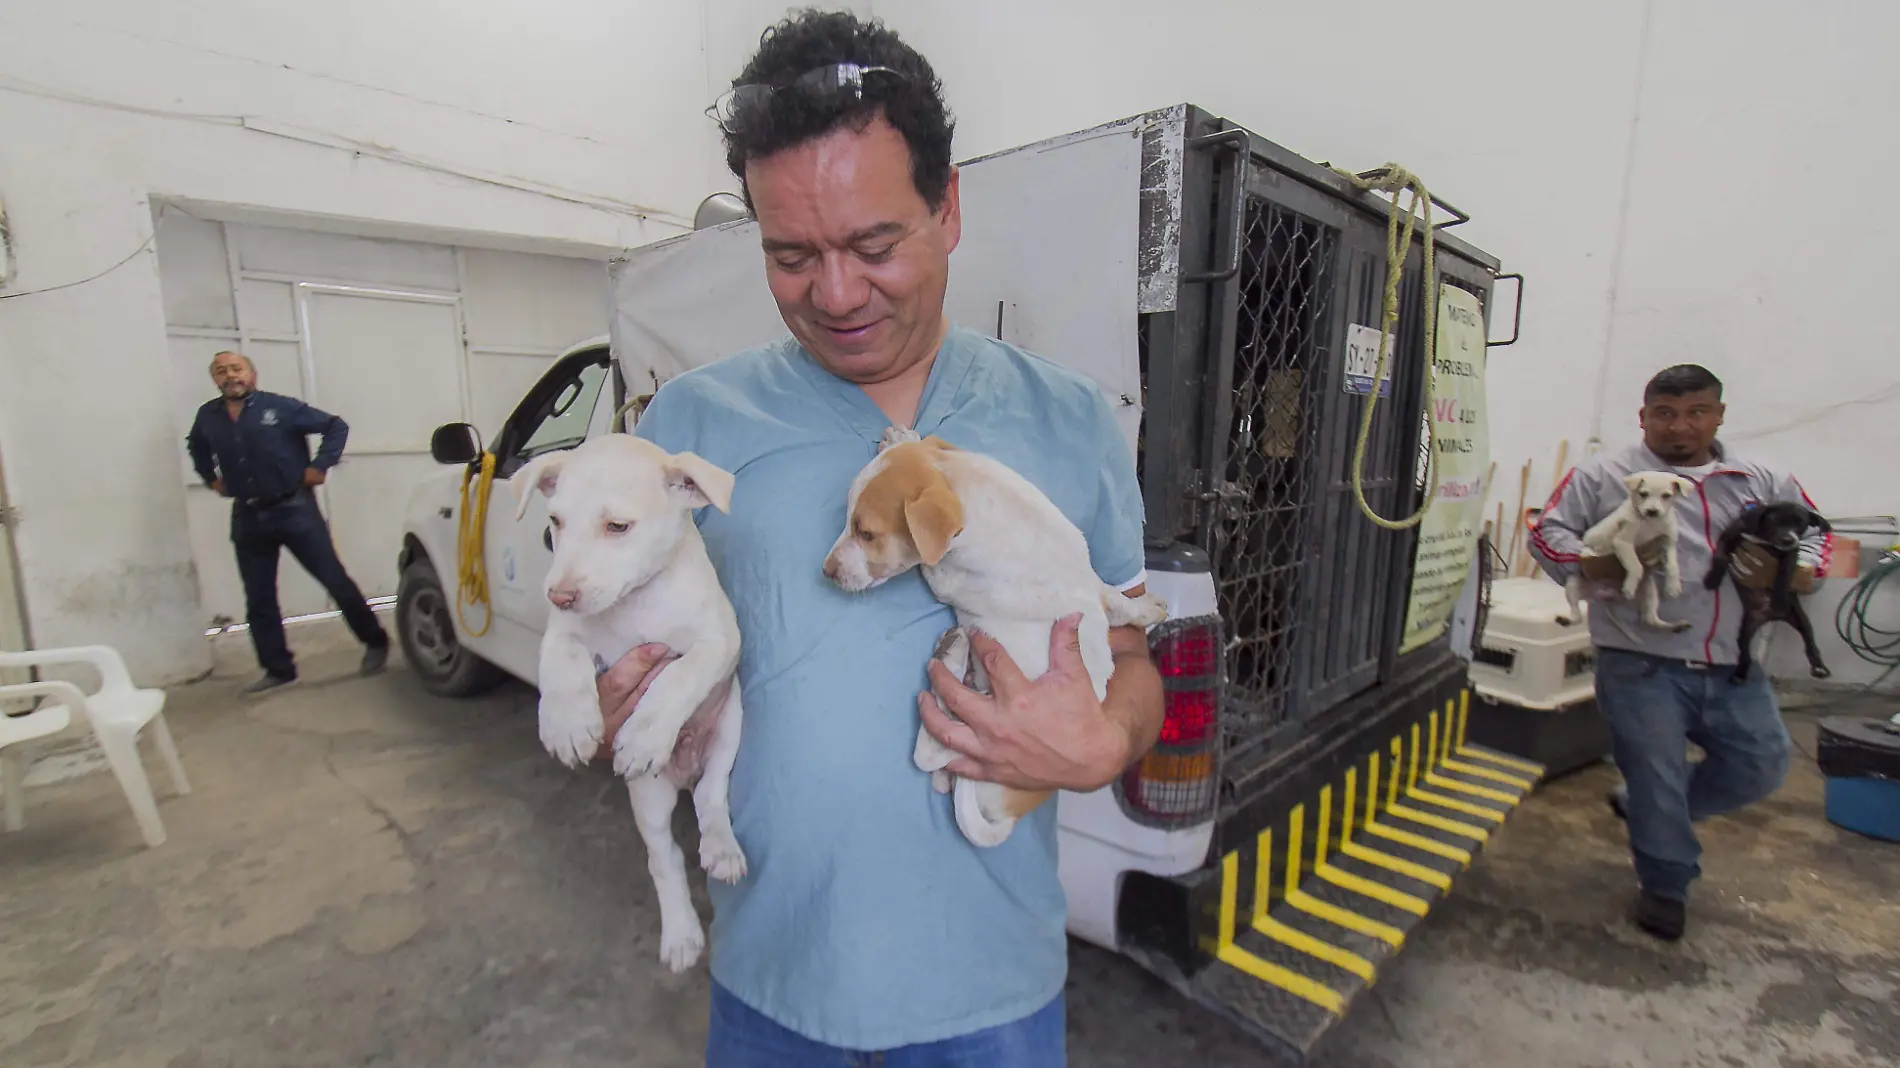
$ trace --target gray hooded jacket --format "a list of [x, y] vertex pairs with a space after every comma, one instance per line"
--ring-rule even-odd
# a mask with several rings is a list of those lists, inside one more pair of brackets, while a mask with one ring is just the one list
[[[1728, 455], [1719, 443], [1715, 446], [1716, 469], [1699, 479], [1663, 461], [1640, 443], [1622, 450], [1602, 452], [1583, 461], [1562, 480], [1540, 517], [1532, 523], [1529, 542], [1532, 553], [1544, 571], [1561, 584], [1578, 571], [1584, 533], [1628, 499], [1624, 477], [1645, 470], [1670, 472], [1688, 478], [1698, 488], [1677, 500], [1678, 558], [1683, 585], [1682, 596], [1661, 601], [1662, 618], [1694, 624], [1681, 634], [1644, 627], [1635, 601], [1591, 600], [1588, 614], [1592, 640], [1599, 647], [1636, 651], [1660, 657], [1719, 665], [1733, 665], [1737, 659], [1737, 631], [1741, 618], [1740, 601], [1731, 581], [1725, 580], [1716, 592], [1702, 587], [1719, 535], [1749, 504], [1788, 501], [1815, 507], [1794, 476]], [[1824, 577], [1833, 547], [1832, 535], [1812, 531], [1803, 542], [1799, 559], [1815, 569], [1815, 578]]]

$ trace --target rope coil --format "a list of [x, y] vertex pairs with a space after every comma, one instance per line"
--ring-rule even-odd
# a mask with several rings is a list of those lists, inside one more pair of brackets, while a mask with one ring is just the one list
[[1841, 600], [1835, 614], [1835, 629], [1842, 642], [1861, 660], [1885, 670], [1865, 688], [1869, 691], [1880, 685], [1900, 667], [1900, 630], [1885, 628], [1871, 621], [1875, 599], [1882, 586], [1900, 573], [1900, 553], [1891, 550], [1884, 554], [1878, 563], [1859, 579], [1848, 595]]
[[[492, 623], [493, 610], [490, 604], [486, 574], [484, 534], [489, 501], [497, 459], [492, 452], [484, 451], [479, 462], [479, 471], [473, 465], [465, 472], [461, 490], [462, 500], [458, 527], [456, 560], [457, 582], [456, 613], [465, 630], [474, 638], [486, 634]], [[481, 629], [471, 628], [463, 611], [465, 605], [481, 605], [486, 612]], [[474, 502], [470, 500], [471, 483], [474, 483]]]
[[[1406, 254], [1410, 248], [1421, 205], [1425, 231], [1423, 241], [1424, 347], [1425, 373], [1424, 412], [1431, 413], [1435, 394], [1435, 338], [1438, 300], [1432, 201], [1421, 178], [1397, 164], [1389, 162], [1366, 177], [1333, 167], [1359, 190], [1391, 194], [1388, 216], [1386, 257], [1387, 273], [1382, 305], [1379, 351], [1353, 454], [1351, 482], [1356, 504], [1372, 523], [1389, 530], [1405, 530], [1420, 524], [1437, 496], [1435, 418], [1426, 417], [1426, 494], [1417, 511], [1405, 520], [1388, 519], [1378, 514], [1367, 501], [1364, 489], [1364, 463], [1381, 381], [1388, 365], [1388, 338], [1394, 336], [1399, 310], [1398, 290]], [[1410, 206], [1401, 210], [1400, 195], [1409, 188], [1414, 195]], [[1402, 234], [1400, 224], [1401, 213], [1405, 217]]]

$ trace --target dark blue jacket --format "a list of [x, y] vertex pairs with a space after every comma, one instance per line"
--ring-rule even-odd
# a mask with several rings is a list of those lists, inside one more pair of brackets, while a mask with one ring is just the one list
[[[340, 460], [349, 430], [344, 420], [291, 397], [258, 390], [247, 397], [237, 420], [230, 419], [224, 398], [216, 397], [199, 408], [186, 442], [196, 472], [207, 486], [222, 477], [225, 495], [241, 499], [268, 498], [290, 493], [300, 488], [307, 467], [326, 472]], [[321, 443], [315, 458], [311, 458], [307, 435], [321, 434]]]

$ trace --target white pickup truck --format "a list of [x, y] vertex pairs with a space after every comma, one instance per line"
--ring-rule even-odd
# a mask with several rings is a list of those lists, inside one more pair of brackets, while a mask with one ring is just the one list
[[[1467, 743], [1467, 661], [1443, 633], [1423, 644], [1401, 642], [1418, 536], [1374, 527], [1353, 508], [1352, 453], [1366, 393], [1352, 389], [1346, 338], [1380, 328], [1387, 203], [1327, 169], [1197, 108], [1181, 104], [962, 164], [963, 239], [952, 259], [946, 314], [960, 324], [1019, 344], [1095, 380], [1136, 453], [1143, 493], [1151, 588], [1170, 603], [1171, 618], [1148, 632], [1167, 695], [1161, 743], [1109, 788], [1059, 797], [1059, 861], [1073, 935], [1132, 957], [1182, 993], [1221, 1011], [1294, 1063], [1342, 1018], [1543, 770]], [[611, 265], [612, 331], [568, 350], [487, 440], [462, 422], [438, 428], [431, 451], [452, 468], [416, 487], [406, 509], [396, 624], [404, 653], [431, 692], [468, 695], [511, 675], [533, 684], [549, 605], [542, 587], [552, 554], [544, 499], [536, 493], [519, 519], [509, 478], [532, 456], [619, 431], [665, 380], [785, 333], [765, 283], [755, 223], [741, 218], [622, 253]], [[1408, 515], [1419, 503], [1426, 355], [1416, 312], [1422, 288], [1415, 253], [1402, 285], [1406, 309], [1366, 457], [1365, 495], [1383, 515]], [[1464, 290], [1488, 313], [1499, 262], [1439, 228], [1434, 284]], [[481, 472], [492, 465], [491, 503], [483, 504]], [[487, 604], [462, 596], [486, 583]]]

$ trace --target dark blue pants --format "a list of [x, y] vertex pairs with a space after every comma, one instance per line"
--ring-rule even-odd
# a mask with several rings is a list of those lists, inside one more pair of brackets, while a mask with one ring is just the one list
[[1030, 1016], [1016, 1022], [954, 1038], [879, 1052], [847, 1050], [815, 1042], [787, 1029], [755, 1011], [713, 982], [706, 1061], [707, 1068], [1062, 1068], [1066, 1063], [1065, 1005], [1062, 994]]
[[[1627, 823], [1635, 869], [1642, 887], [1656, 896], [1685, 901], [1690, 884], [1700, 875], [1700, 846], [1692, 824], [1763, 799], [1780, 787], [1788, 771], [1790, 740], [1762, 665], [1755, 664], [1746, 683], [1734, 684], [1732, 666], [1695, 667], [1607, 648], [1599, 651], [1595, 674], [1598, 703], [1611, 728], [1615, 761], [1627, 785]], [[1688, 741], [1704, 749], [1705, 759], [1691, 765], [1687, 753]]]
[[231, 535], [246, 596], [249, 633], [261, 668], [280, 678], [296, 678], [295, 664], [285, 638], [276, 584], [280, 551], [287, 549], [336, 603], [355, 636], [367, 646], [387, 646], [389, 638], [337, 556], [328, 527], [311, 491], [304, 489], [287, 501], [257, 510], [240, 501], [233, 502]]

